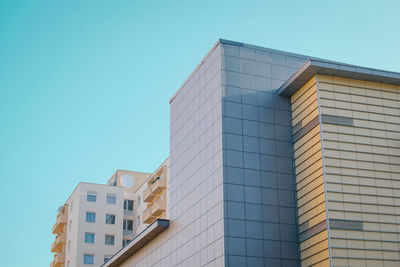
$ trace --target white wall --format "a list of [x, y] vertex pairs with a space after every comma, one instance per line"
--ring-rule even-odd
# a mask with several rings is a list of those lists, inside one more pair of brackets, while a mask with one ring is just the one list
[[[90, 266], [83, 264], [83, 258], [85, 253], [89, 253], [94, 254], [94, 266], [99, 266], [104, 263], [104, 255], [114, 255], [122, 246], [123, 203], [124, 197], [123, 188], [114, 186], [94, 184], [84, 183], [80, 183], [67, 202], [70, 209], [72, 201], [72, 211], [68, 217], [67, 231], [66, 256], [66, 264], [70, 261], [70, 267], [74, 266], [78, 267]], [[84, 242], [85, 232], [95, 233], [95, 244], [88, 244]], [[96, 222], [92, 223], [86, 222], [86, 211], [96, 212]], [[116, 220], [115, 225], [110, 225], [105, 223], [105, 218], [106, 214], [112, 214], [116, 215]], [[106, 204], [106, 193], [115, 194], [117, 199], [116, 204]], [[115, 235], [115, 241], [114, 245], [105, 245], [105, 234]], [[97, 193], [97, 197], [96, 202], [87, 202], [86, 198], [88, 191]], [[71, 251], [68, 251], [68, 241], [71, 240]], [[72, 220], [72, 227], [69, 232], [69, 225]]]

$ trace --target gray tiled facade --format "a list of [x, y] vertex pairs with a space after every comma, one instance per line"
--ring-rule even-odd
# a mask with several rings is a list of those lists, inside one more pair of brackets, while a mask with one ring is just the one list
[[300, 266], [296, 216], [295, 182], [293, 165], [291, 117], [289, 98], [278, 96], [277, 89], [308, 59], [305, 57], [221, 40], [220, 45], [221, 52], [222, 132], [224, 203], [224, 238], [225, 266]]
[[[396, 237], [395, 211], [399, 184], [397, 177], [400, 169], [398, 159], [393, 157], [397, 150], [396, 142], [400, 129], [398, 117], [400, 74], [348, 65], [224, 40], [219, 40], [174, 96], [171, 100], [170, 151], [167, 209], [170, 226], [133, 255], [122, 267], [141, 266], [249, 266], [346, 266], [396, 266], [400, 259]], [[300, 122], [292, 123], [290, 97], [307, 107], [301, 110], [302, 119], [298, 113], [293, 119]], [[309, 133], [313, 134], [302, 140], [302, 145], [312, 140], [314, 146], [293, 150], [301, 138]], [[311, 192], [313, 204], [302, 204], [297, 197], [303, 198]], [[294, 157], [295, 152], [297, 166], [299, 193], [296, 197], [296, 185]], [[358, 153], [354, 153], [355, 141], [358, 135]], [[347, 249], [342, 245], [347, 238], [351, 243]], [[292, 95], [301, 87], [307, 89], [297, 95]], [[300, 259], [299, 241], [302, 245], [302, 263]], [[345, 134], [338, 132], [339, 126], [352, 128], [341, 129]], [[342, 169], [350, 173], [342, 176]], [[310, 167], [310, 173], [302, 172]], [[372, 177], [377, 186], [372, 186]], [[326, 94], [321, 99], [319, 93]], [[364, 239], [368, 234], [372, 239]]]
[[182, 87], [171, 103], [170, 163], [169, 198], [169, 217], [171, 221], [171, 225], [174, 230], [171, 234], [173, 248], [167, 260], [159, 266], [224, 266], [224, 255], [223, 204], [222, 133], [221, 73], [221, 63], [220, 46], [216, 46], [205, 59], [202, 63], [192, 74]]
[[170, 101], [170, 158], [168, 188], [168, 216], [171, 226], [137, 253], [126, 266], [299, 266], [295, 197], [289, 98], [277, 96], [277, 89], [307, 58], [221, 40], [212, 49]]

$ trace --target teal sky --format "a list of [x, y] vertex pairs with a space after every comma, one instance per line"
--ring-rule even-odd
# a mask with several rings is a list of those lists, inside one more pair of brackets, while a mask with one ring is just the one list
[[48, 266], [52, 259], [50, 248], [54, 238], [50, 230], [55, 221], [57, 207], [62, 204], [80, 181], [104, 183], [117, 168], [152, 172], [169, 154], [169, 99], [216, 41], [222, 38], [339, 61], [400, 72], [400, 1], [394, 1], [158, 1], [96, 0], [37, 0], [33, 1], [0, 0], [0, 178], [2, 182], [0, 190], [2, 266]]

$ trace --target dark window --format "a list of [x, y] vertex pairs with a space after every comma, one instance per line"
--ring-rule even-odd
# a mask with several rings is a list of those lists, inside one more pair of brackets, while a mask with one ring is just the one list
[[133, 211], [133, 200], [126, 200], [125, 198], [124, 203], [124, 210], [127, 211]]
[[123, 230], [131, 230], [129, 231], [133, 230], [133, 220], [124, 220], [123, 223]]
[[115, 215], [110, 214], [106, 214], [106, 224], [115, 224]]

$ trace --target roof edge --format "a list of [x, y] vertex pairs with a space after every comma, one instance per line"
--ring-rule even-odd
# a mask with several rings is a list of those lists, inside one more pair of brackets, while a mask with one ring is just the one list
[[317, 74], [341, 77], [346, 78], [376, 82], [396, 85], [400, 85], [400, 73], [352, 65], [342, 63], [323, 60], [314, 58], [310, 58], [278, 89], [278, 94], [284, 96], [291, 96], [299, 89], [310, 79]]

